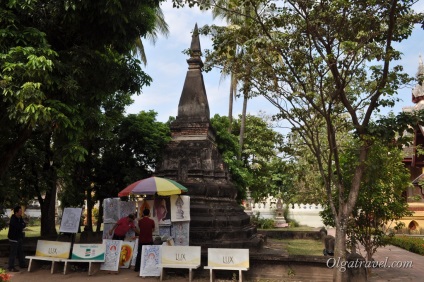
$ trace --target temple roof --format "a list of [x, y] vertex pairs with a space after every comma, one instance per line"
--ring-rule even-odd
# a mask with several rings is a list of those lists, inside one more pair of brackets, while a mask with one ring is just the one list
[[186, 120], [192, 122], [208, 122], [210, 118], [210, 112], [203, 78], [202, 71], [203, 63], [201, 59], [201, 51], [198, 28], [196, 23], [192, 36], [192, 39], [190, 49], [190, 57], [187, 61], [188, 65], [188, 69], [178, 107], [178, 113], [177, 120]]

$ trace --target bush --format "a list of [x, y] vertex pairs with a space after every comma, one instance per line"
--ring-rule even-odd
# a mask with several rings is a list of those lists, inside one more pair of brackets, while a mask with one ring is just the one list
[[257, 226], [257, 228], [262, 229], [271, 229], [275, 227], [275, 221], [272, 219], [268, 219], [260, 218], [260, 213], [258, 212], [257, 211], [256, 215], [252, 216], [251, 221], [251, 223]]
[[424, 255], [424, 239], [415, 237], [403, 236], [394, 236], [392, 237], [386, 237], [385, 241], [389, 244], [397, 246], [401, 248], [417, 254]]
[[288, 224], [288, 225], [290, 228], [299, 227], [300, 225], [298, 221], [297, 223], [297, 221], [293, 219], [289, 219]]

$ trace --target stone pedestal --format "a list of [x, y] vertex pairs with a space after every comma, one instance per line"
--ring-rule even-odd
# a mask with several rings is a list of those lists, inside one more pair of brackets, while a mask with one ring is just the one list
[[284, 217], [284, 212], [282, 203], [281, 199], [278, 199], [277, 203], [276, 214], [274, 220], [275, 221], [274, 226], [277, 228], [281, 228], [288, 227], [288, 225]]

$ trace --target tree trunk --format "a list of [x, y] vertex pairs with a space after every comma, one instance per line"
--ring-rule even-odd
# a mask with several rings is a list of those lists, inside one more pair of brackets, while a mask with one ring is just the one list
[[236, 82], [233, 74], [231, 74], [230, 88], [229, 101], [229, 113], [228, 111], [229, 125], [228, 131], [230, 134], [232, 129], [233, 115], [233, 107], [234, 97], [234, 93], [236, 89]]
[[336, 282], [347, 282], [348, 280], [347, 270], [342, 272], [341, 270], [340, 272], [340, 266], [341, 264], [345, 264], [346, 260], [346, 231], [345, 233], [346, 228], [345, 224], [343, 221], [336, 225], [335, 248], [334, 258], [336, 262], [340, 261], [340, 262], [333, 270], [333, 281]]
[[42, 203], [40, 203], [41, 207], [41, 237], [52, 237], [57, 236], [56, 225], [55, 227], [56, 197], [56, 192], [57, 188], [55, 178], [52, 182], [51, 187], [46, 193], [45, 197]]
[[244, 142], [245, 124], [246, 119], [247, 105], [248, 96], [246, 93], [244, 96], [243, 105], [242, 116], [240, 129], [239, 146], [240, 146], [239, 150], [239, 159], [241, 159], [241, 157], [243, 149]]

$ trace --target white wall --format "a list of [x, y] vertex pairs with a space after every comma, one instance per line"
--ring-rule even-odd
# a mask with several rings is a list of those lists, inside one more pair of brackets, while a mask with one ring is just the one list
[[[289, 218], [297, 221], [300, 225], [304, 225], [312, 227], [323, 227], [324, 225], [320, 216], [318, 213], [324, 209], [321, 205], [311, 204], [297, 204], [291, 205], [290, 203], [289, 208]], [[267, 219], [274, 219], [276, 212], [276, 207], [277, 199], [270, 197], [268, 199], [262, 202], [254, 203], [252, 205], [252, 212], [255, 216], [259, 211], [259, 217]], [[285, 207], [285, 203], [283, 206]]]

